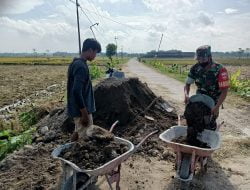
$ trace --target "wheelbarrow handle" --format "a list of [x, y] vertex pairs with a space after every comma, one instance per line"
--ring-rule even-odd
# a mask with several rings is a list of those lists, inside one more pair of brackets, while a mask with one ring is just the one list
[[220, 124], [219, 123], [216, 129], [216, 131], [219, 131], [221, 126], [225, 123], [224, 122], [223, 120]]
[[140, 143], [135, 146], [135, 150], [137, 150], [149, 137], [159, 132], [159, 130], [156, 130], [152, 132], [143, 138]]
[[109, 132], [113, 133], [112, 132], [114, 128], [119, 122], [119, 120], [118, 120], [114, 122], [111, 127], [109, 131]]

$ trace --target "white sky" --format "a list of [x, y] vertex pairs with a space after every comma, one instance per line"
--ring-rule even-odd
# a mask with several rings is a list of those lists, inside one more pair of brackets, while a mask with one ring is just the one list
[[[105, 52], [105, 46], [109, 43], [115, 43], [114, 36], [118, 37], [117, 41], [119, 51], [123, 46], [123, 51], [130, 52], [144, 52], [157, 49], [162, 33], [164, 34], [162, 44], [160, 50], [179, 49], [185, 51], [194, 51], [199, 45], [210, 44], [212, 47], [212, 51], [235, 51], [239, 48], [245, 49], [250, 47], [250, 0], [78, 0], [81, 6], [93, 23], [99, 22], [99, 25], [93, 28], [96, 36], [102, 45]], [[50, 52], [59, 51], [78, 52], [78, 44], [75, 5], [68, 0], [0, 0], [0, 52], [31, 52], [34, 48], [39, 52], [44, 52], [48, 49]], [[91, 24], [81, 10], [79, 10], [80, 17], [81, 35], [82, 40], [93, 36], [89, 27]], [[109, 19], [111, 19], [117, 22], [113, 22]]]

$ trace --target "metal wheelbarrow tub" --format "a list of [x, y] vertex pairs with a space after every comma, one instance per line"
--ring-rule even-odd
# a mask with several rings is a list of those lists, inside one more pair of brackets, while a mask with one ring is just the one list
[[196, 163], [199, 162], [203, 171], [207, 171], [207, 162], [206, 164], [207, 157], [211, 156], [212, 153], [220, 147], [221, 139], [220, 134], [216, 131], [208, 130], [204, 130], [198, 137], [199, 140], [208, 144], [211, 148], [202, 148], [194, 146], [173, 142], [171, 141], [182, 136], [187, 136], [187, 127], [185, 126], [174, 126], [169, 129], [163, 132], [159, 137], [162, 141], [166, 142], [168, 146], [172, 148], [176, 154], [176, 160], [177, 178], [185, 182], [191, 181], [193, 177], [195, 169]]
[[127, 145], [129, 148], [129, 150], [121, 155], [112, 160], [97, 168], [92, 170], [88, 170], [83, 168], [79, 168], [76, 164], [64, 159], [61, 157], [59, 157], [60, 153], [64, 150], [69, 148], [75, 143], [68, 143], [64, 145], [62, 145], [56, 148], [52, 153], [52, 157], [55, 158], [59, 159], [65, 163], [66, 163], [76, 170], [78, 172], [83, 172], [93, 176], [99, 176], [104, 175], [110, 172], [117, 166], [127, 159], [133, 153], [135, 149], [134, 145], [129, 141], [125, 139], [117, 137], [113, 138], [116, 142], [120, 142]]
[[160, 134], [159, 138], [163, 141], [167, 143], [170, 147], [174, 149], [174, 151], [179, 151], [190, 154], [195, 150], [196, 154], [200, 156], [210, 156], [212, 152], [220, 148], [221, 139], [220, 135], [217, 131], [207, 130], [205, 129], [198, 137], [199, 140], [208, 144], [211, 148], [202, 148], [194, 146], [173, 142], [171, 141], [182, 136], [187, 136], [187, 127], [185, 126], [174, 126]]

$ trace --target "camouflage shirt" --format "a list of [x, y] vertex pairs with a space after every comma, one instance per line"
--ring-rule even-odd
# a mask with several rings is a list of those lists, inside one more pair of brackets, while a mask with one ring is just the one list
[[229, 86], [229, 81], [228, 74], [226, 68], [221, 65], [222, 64], [215, 63], [213, 62], [210, 67], [211, 68], [206, 69], [203, 67], [198, 63], [191, 67], [186, 83], [189, 84], [195, 83], [197, 87], [197, 93], [199, 93], [207, 95], [214, 99], [215, 102], [217, 103], [219, 97], [221, 93], [221, 89], [228, 88]]

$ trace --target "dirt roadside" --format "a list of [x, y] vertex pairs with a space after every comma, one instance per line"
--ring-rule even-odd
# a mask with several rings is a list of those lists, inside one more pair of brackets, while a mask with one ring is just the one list
[[[248, 142], [250, 134], [249, 117], [250, 110], [249, 105], [242, 103], [238, 104], [233, 104], [230, 98], [225, 103], [225, 109], [221, 110], [220, 115], [220, 121], [225, 120], [225, 125], [221, 128], [221, 132], [223, 141], [220, 149], [214, 154], [209, 162], [208, 174], [202, 175], [197, 174], [194, 178], [189, 189], [230, 189], [250, 189], [250, 168], [248, 167], [250, 163], [250, 156], [249, 146], [242, 146], [242, 139]], [[175, 174], [173, 162], [169, 161], [158, 160], [157, 158], [147, 158], [137, 155], [135, 155], [122, 166], [121, 189], [153, 189], [166, 190], [179, 189], [180, 184], [177, 180], [173, 178]], [[127, 77], [138, 77], [142, 82], [146, 82], [155, 94], [162, 97], [173, 105], [179, 113], [183, 113], [183, 83], [168, 77], [157, 72], [136, 61], [135, 59], [132, 59], [124, 66], [123, 71], [125, 71]], [[101, 183], [99, 187], [102, 189], [108, 189], [106, 183]], [[194, 88], [191, 92], [194, 93]]]

